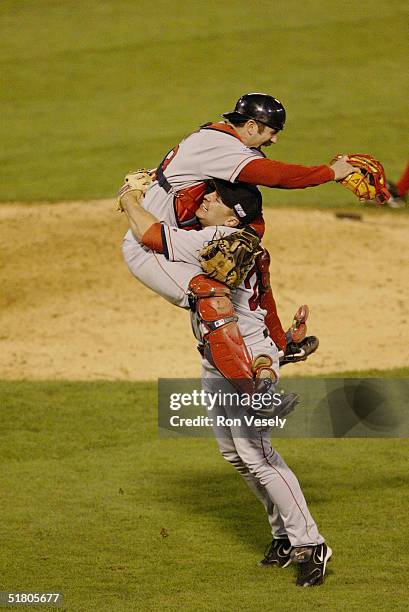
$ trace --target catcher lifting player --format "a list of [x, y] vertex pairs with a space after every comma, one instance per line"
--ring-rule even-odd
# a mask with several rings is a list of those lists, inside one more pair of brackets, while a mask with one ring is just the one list
[[[306, 305], [299, 308], [288, 331], [284, 333], [277, 315], [268, 272], [269, 254], [260, 244], [260, 238], [250, 224], [259, 217], [261, 210], [261, 194], [256, 187], [240, 183], [231, 183], [217, 179], [209, 182], [209, 193], [202, 195], [202, 201], [195, 215], [203, 231], [189, 231], [159, 223], [157, 218], [139, 205], [151, 179], [145, 170], [129, 174], [119, 193], [119, 206], [128, 216], [130, 230], [124, 240], [124, 254], [126, 261], [132, 263], [135, 250], [135, 239], [149, 249], [156, 265], [155, 282], [157, 292], [170, 298], [173, 291], [173, 302], [182, 307], [191, 307], [196, 316], [194, 328], [201, 352], [227, 380], [231, 381], [241, 391], [252, 392], [260, 376], [278, 379], [278, 357], [281, 365], [306, 359], [318, 346], [318, 340], [315, 336], [306, 337], [306, 321], [310, 312]], [[271, 356], [264, 355], [260, 343], [261, 335], [268, 350], [274, 343], [274, 356], [277, 362], [273, 369]], [[284, 335], [286, 345], [285, 352], [279, 345]], [[255, 342], [259, 345], [257, 350], [249, 345]], [[223, 233], [217, 228], [218, 224], [223, 226]], [[179, 261], [178, 267], [170, 262]], [[271, 312], [275, 315], [271, 322]], [[240, 287], [240, 291], [231, 292]]]
[[[201, 204], [208, 187], [208, 180], [214, 177], [234, 182], [245, 177], [251, 183], [283, 188], [303, 188], [334, 180], [341, 181], [362, 199], [375, 199], [382, 203], [387, 197], [382, 168], [374, 159], [357, 156], [349, 163], [347, 156], [336, 157], [329, 166], [305, 167], [266, 160], [260, 148], [277, 142], [277, 134], [284, 127], [285, 110], [277, 100], [265, 94], [248, 94], [238, 101], [235, 111], [224, 114], [230, 123], [208, 124], [184, 140], [168, 154], [153, 175], [154, 181], [147, 193], [142, 207], [155, 214], [154, 218], [174, 227], [166, 232], [165, 226], [150, 219], [149, 226], [139, 237], [153, 249], [170, 248], [170, 252], [178, 251], [182, 260], [178, 265], [183, 280], [191, 279], [191, 268], [183, 259], [183, 242], [171, 235], [172, 231], [199, 229], [198, 218], [208, 207]], [[203, 353], [212, 373], [219, 372], [231, 380], [243, 376], [246, 387], [254, 389], [258, 380], [266, 377], [273, 381], [277, 375], [278, 358], [271, 348], [275, 343], [285, 354], [294, 337], [284, 332], [276, 312], [273, 296], [269, 289], [268, 256], [258, 256], [253, 276], [268, 290], [259, 292], [258, 299], [268, 311], [268, 336], [275, 340], [260, 353], [259, 347], [251, 346], [252, 334], [248, 332], [245, 342], [233, 308], [227, 287], [212, 278], [198, 275], [189, 288], [199, 325], [199, 335], [203, 341]], [[257, 479], [243, 460], [233, 440], [233, 446], [221, 452], [240, 472], [268, 511], [274, 539], [261, 565], [288, 565], [292, 559], [301, 564], [297, 585], [310, 586], [322, 583], [327, 561], [331, 554], [309, 513], [296, 479], [292, 484], [293, 502], [295, 491], [296, 507], [287, 499], [270, 503], [276, 494], [279, 498], [283, 490], [267, 492], [267, 484], [261, 492], [259, 485], [267, 476], [260, 473]], [[125, 238], [123, 251], [128, 267], [137, 278], [172, 302], [185, 306], [186, 296], [183, 281], [173, 279], [164, 265], [165, 258], [139, 243], [130, 230]], [[220, 253], [243, 251], [253, 242], [247, 235], [242, 242], [226, 243], [225, 236], [217, 252], [213, 241], [202, 254], [203, 259], [217, 262], [212, 274], [216, 279], [218, 269], [227, 267], [225, 263], [220, 264]], [[284, 471], [286, 477], [295, 478], [276, 453], [270, 449], [263, 462], [271, 467], [275, 457], [280, 462], [280, 471], [275, 465], [275, 474]], [[308, 311], [301, 308], [295, 319], [293, 331], [305, 330], [305, 321]], [[263, 236], [264, 224], [261, 214], [258, 219], [253, 219], [252, 226], [259, 236]], [[280, 505], [288, 524], [284, 527], [273, 508]], [[130, 195], [129, 180], [123, 191], [122, 204]], [[228, 271], [234, 278], [235, 271], [227, 264]], [[144, 189], [135, 188], [142, 192], [150, 181], [146, 179]], [[222, 333], [217, 333], [219, 325], [223, 328]], [[241, 218], [239, 207], [235, 215]], [[348, 176], [355, 180], [349, 183]]]
[[[387, 196], [382, 167], [368, 162], [376, 161], [364, 156], [355, 156], [355, 162], [349, 163], [347, 156], [337, 156], [329, 165], [305, 166], [280, 162], [267, 159], [261, 149], [277, 142], [279, 133], [285, 128], [286, 112], [280, 101], [266, 94], [252, 93], [239, 98], [234, 111], [222, 115], [228, 121], [206, 124], [188, 136], [168, 153], [153, 174], [153, 182], [145, 196], [143, 207], [159, 220], [172, 226], [190, 230], [200, 229], [196, 214], [211, 179], [220, 179], [234, 183], [238, 181], [287, 189], [297, 189], [316, 186], [333, 180], [341, 181], [361, 198], [384, 200]], [[170, 301], [182, 304], [186, 296], [182, 289], [176, 298], [174, 288], [166, 282], [166, 278], [151, 250], [145, 248], [136, 241], [132, 235], [128, 233], [124, 255], [127, 265], [137, 279]], [[258, 272], [266, 289], [262, 293], [263, 308], [267, 311], [266, 323], [270, 336], [289, 361], [293, 358], [294, 350], [293, 340], [301, 339], [285, 333], [277, 313], [273, 296], [269, 284], [269, 257], [267, 252], [257, 260]], [[264, 233], [264, 222], [261, 214], [250, 224], [261, 239]], [[158, 239], [159, 228], [155, 227], [148, 238], [154, 241]], [[307, 356], [297, 349], [294, 353], [301, 358]]]
[[[142, 208], [140, 201], [145, 181], [143, 173], [138, 173], [136, 179], [132, 174], [120, 192], [119, 205], [126, 212], [131, 230], [136, 240], [155, 250], [158, 263], [177, 293], [177, 283], [188, 286], [194, 324], [202, 355], [202, 385], [205, 391], [212, 393], [223, 391], [228, 398], [236, 388], [249, 394], [258, 389], [273, 396], [279, 373], [278, 349], [266, 331], [264, 321], [265, 312], [260, 306], [258, 293], [259, 279], [255, 259], [263, 255], [259, 239], [248, 223], [255, 220], [261, 209], [261, 193], [253, 186], [229, 183], [215, 179], [197, 211], [197, 217], [203, 229], [193, 232], [159, 223], [156, 217]], [[310, 513], [299, 483], [295, 475], [271, 445], [271, 428], [220, 426], [214, 426], [217, 443], [223, 456], [240, 474], [266, 510], [274, 539], [259, 566], [279, 565], [286, 568], [292, 562], [298, 565], [297, 586], [312, 586], [322, 583], [327, 562], [332, 554]], [[276, 408], [274, 404], [258, 412], [260, 416], [281, 418], [293, 410], [298, 400], [296, 394], [287, 394]], [[212, 407], [212, 415], [217, 423], [219, 416], [228, 419], [240, 415], [240, 408], [223, 401]], [[124, 251], [131, 258], [132, 242], [125, 238]], [[294, 325], [297, 331], [304, 325], [297, 320]], [[203, 275], [198, 262], [210, 276]]]

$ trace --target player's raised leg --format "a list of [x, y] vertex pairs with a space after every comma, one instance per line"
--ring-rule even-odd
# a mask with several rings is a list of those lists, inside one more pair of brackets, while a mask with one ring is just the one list
[[201, 271], [201, 267], [181, 262], [176, 263], [168, 261], [164, 255], [153, 251], [143, 246], [133, 238], [130, 230], [125, 236], [122, 247], [123, 256], [128, 267], [132, 274], [141, 282], [146, 286], [163, 297], [168, 301], [182, 308], [189, 308], [188, 295], [188, 286], [191, 278]]

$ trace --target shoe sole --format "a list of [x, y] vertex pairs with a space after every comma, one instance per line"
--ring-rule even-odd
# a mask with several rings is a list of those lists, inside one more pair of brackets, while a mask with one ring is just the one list
[[262, 568], [277, 567], [278, 567], [282, 569], [286, 568], [290, 565], [292, 561], [290, 557], [289, 558], [282, 566], [279, 562], [274, 562], [263, 564], [261, 561], [257, 563], [257, 566]]
[[290, 559], [283, 565], [279, 564], [281, 563], [275, 562], [274, 562], [263, 564], [260, 562], [257, 563], [257, 566], [263, 568], [278, 567], [282, 569], [287, 568], [291, 563], [291, 559]]

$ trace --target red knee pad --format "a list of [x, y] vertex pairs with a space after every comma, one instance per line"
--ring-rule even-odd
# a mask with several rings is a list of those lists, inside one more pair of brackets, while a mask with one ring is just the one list
[[[198, 275], [189, 282], [189, 289], [193, 298], [194, 308], [205, 330], [203, 335], [204, 349], [204, 356], [220, 373], [243, 391], [251, 393], [254, 388], [252, 361], [249, 353], [237, 324], [238, 319], [231, 301], [231, 293], [229, 288], [225, 285], [204, 275]], [[237, 379], [236, 384], [233, 379]]]

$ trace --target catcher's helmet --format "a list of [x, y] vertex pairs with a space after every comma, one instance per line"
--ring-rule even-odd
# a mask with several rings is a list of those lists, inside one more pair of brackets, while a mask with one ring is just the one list
[[269, 95], [261, 93], [249, 93], [242, 96], [237, 102], [234, 111], [225, 113], [222, 116], [232, 122], [238, 122], [253, 119], [276, 130], [283, 130], [286, 118], [285, 109], [279, 100]]

